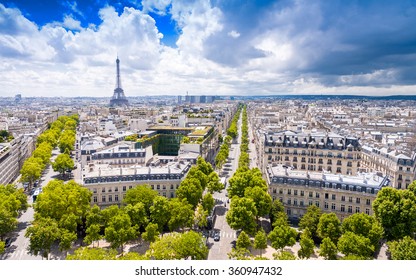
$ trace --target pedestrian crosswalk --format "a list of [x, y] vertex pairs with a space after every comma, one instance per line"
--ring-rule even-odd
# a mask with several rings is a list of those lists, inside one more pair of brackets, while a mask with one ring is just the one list
[[[228, 232], [224, 231], [220, 231], [220, 236], [221, 238], [236, 239], [237, 237], [237, 235], [235, 231]], [[217, 232], [216, 230], [213, 230], [209, 231], [209, 236], [212, 237], [213, 237], [215, 232]]]

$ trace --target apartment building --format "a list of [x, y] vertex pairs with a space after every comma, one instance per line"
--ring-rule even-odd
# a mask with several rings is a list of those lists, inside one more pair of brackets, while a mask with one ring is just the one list
[[181, 182], [186, 176], [191, 166], [190, 162], [179, 161], [177, 162], [169, 162], [165, 164], [160, 163], [156, 166], [133, 166], [122, 168], [113, 168], [109, 165], [97, 164], [91, 164], [82, 170], [82, 179], [80, 183], [87, 188], [93, 193], [91, 204], [95, 204], [102, 208], [115, 204], [120, 205], [127, 191], [137, 186], [146, 184], [163, 196], [170, 198], [175, 197], [175, 193]]
[[362, 148], [362, 168], [369, 172], [379, 172], [388, 176], [391, 182], [391, 186], [392, 186], [398, 189], [406, 189], [411, 182], [416, 179], [415, 175], [416, 173], [416, 166], [415, 162], [416, 156], [414, 152], [411, 157], [395, 150], [386, 148], [387, 147], [380, 148], [364, 145]]
[[263, 172], [265, 172], [264, 168], [269, 165], [283, 164], [297, 170], [315, 172], [319, 172], [326, 171], [330, 173], [350, 175], [356, 175], [360, 167], [361, 151], [361, 146], [357, 138], [351, 137], [346, 137], [334, 133], [293, 131], [287, 130], [285, 131], [264, 133], [263, 146], [262, 144], [263, 162], [261, 165], [263, 168]]
[[306, 212], [308, 206], [315, 205], [320, 208], [323, 212], [332, 212], [336, 214], [341, 221], [352, 214], [362, 212], [372, 216], [372, 204], [381, 188], [388, 186], [390, 182], [387, 176], [381, 177], [376, 174], [366, 173], [354, 175], [348, 175], [334, 174], [322, 172], [312, 172], [295, 170], [282, 165], [273, 166], [269, 165], [266, 172], [269, 193], [273, 200], [278, 199], [283, 203], [287, 214], [291, 220], [298, 221]]

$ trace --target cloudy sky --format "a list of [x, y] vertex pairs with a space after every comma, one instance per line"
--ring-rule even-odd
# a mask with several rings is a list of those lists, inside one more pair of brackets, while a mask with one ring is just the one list
[[267, 95], [272, 94], [345, 94], [378, 95], [416, 94], [416, 0], [387, 1], [287, 0], [271, 1], [261, 0], [79, 0], [0, 0], [0, 96], [13, 96], [18, 93], [28, 96], [111, 96], [115, 86], [115, 61], [118, 54], [121, 61], [121, 79], [126, 96], [156, 95], [213, 94]]

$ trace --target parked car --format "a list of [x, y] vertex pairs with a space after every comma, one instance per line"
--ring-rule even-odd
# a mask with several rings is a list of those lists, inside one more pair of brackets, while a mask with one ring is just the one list
[[12, 239], [10, 238], [6, 238], [5, 243], [5, 248], [6, 248], [10, 247], [12, 243]]

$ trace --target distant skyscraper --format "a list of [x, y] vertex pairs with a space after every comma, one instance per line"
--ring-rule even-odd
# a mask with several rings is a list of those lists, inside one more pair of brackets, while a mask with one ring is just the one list
[[21, 94], [16, 94], [15, 97], [15, 103], [19, 103], [20, 102], [22, 98]]
[[126, 106], [128, 105], [128, 101], [124, 94], [124, 91], [121, 86], [120, 71], [120, 66], [119, 68], [120, 61], [118, 57], [117, 56], [116, 63], [116, 70], [117, 74], [116, 79], [116, 88], [114, 89], [114, 93], [112, 98], [110, 101], [110, 106]]

